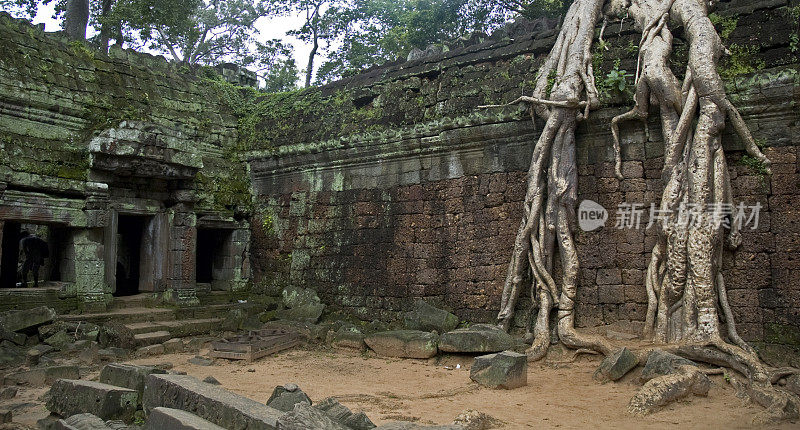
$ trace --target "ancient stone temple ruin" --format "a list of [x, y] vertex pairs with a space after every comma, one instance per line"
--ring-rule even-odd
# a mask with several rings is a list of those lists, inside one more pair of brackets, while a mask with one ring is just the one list
[[[213, 290], [234, 291], [243, 289], [250, 280], [248, 211], [219, 195], [227, 192], [246, 203], [249, 192], [243, 178], [245, 168], [228, 156], [236, 138], [235, 119], [219, 108], [219, 100], [210, 99], [197, 79], [180, 79], [181, 72], [163, 60], [126, 51], [112, 51], [110, 56], [90, 51], [77, 42], [70, 44], [53, 38], [6, 17], [2, 17], [2, 133], [0, 175], [0, 224], [2, 228], [2, 265], [0, 269], [2, 308], [47, 304], [66, 312], [71, 309], [102, 310], [117, 296], [153, 292], [165, 301], [182, 305], [197, 304], [199, 295]], [[20, 230], [36, 233], [48, 241], [51, 255], [42, 271], [43, 289], [16, 289]]]
[[[24, 355], [30, 343], [79, 345], [97, 349], [107, 325], [122, 324], [138, 357], [199, 350], [210, 338], [191, 343], [180, 338], [212, 333], [220, 349], [187, 362], [201, 368], [237, 355], [272, 354], [305, 340], [367, 354], [428, 360], [442, 353], [471, 355], [473, 380], [485, 387], [516, 389], [527, 386], [530, 333], [539, 306], [529, 282], [520, 295], [508, 334], [496, 324], [526, 194], [532, 155], [545, 124], [515, 99], [531, 91], [560, 30], [527, 19], [505, 25], [490, 35], [475, 34], [322, 86], [279, 93], [259, 92], [253, 74], [235, 66], [191, 67], [113, 46], [107, 54], [0, 13], [0, 326], [33, 308], [40, 321], [1, 332], [0, 351], [35, 370], [42, 351]], [[800, 365], [800, 63], [790, 0], [720, 0], [714, 20], [731, 52], [719, 67], [727, 95], [771, 165], [746, 154], [747, 146], [728, 124], [717, 152], [730, 178], [730, 199], [745, 206], [740, 246], [719, 252], [719, 273], [724, 274], [729, 313], [713, 323], [731, 327], [758, 352], [756, 368], [764, 361], [778, 371], [765, 384], [800, 390], [800, 376], [780, 370]], [[606, 77], [636, 70], [641, 34], [628, 19], [604, 26], [604, 43], [591, 49], [600, 105], [575, 130], [575, 199], [607, 212], [603, 228], [572, 229], [578, 261], [576, 297], [567, 304], [574, 313], [574, 328], [638, 345], [597, 352], [607, 356], [595, 378], [615, 381], [648, 360], [649, 341], [640, 336], [648, 318], [648, 266], [660, 237], [651, 224], [664, 190], [663, 167], [668, 156], [658, 115], [621, 123], [620, 164], [617, 173], [612, 120], [631, 108], [633, 89]], [[282, 410], [254, 401], [186, 375], [114, 364], [111, 371], [135, 373], [139, 387], [110, 388], [141, 402], [124, 412], [127, 423], [147, 412], [151, 417], [205, 402], [233, 410], [235, 419], [274, 426], [297, 402]], [[46, 240], [49, 248], [36, 286], [20, 284], [20, 239], [25, 232]], [[68, 376], [37, 375], [57, 392], [106, 390], [71, 369]], [[690, 53], [683, 29], [675, 29], [673, 68], [685, 70]], [[281, 396], [312, 403], [295, 384], [278, 385], [269, 401]], [[565, 343], [556, 330], [538, 334], [546, 345]], [[64, 418], [77, 412], [56, 400], [49, 410]], [[102, 357], [91, 364], [123, 360], [103, 344]], [[721, 369], [692, 370], [701, 384]], [[567, 265], [555, 260], [548, 270], [559, 280]], [[654, 360], [685, 360], [667, 352], [667, 344]], [[444, 361], [441, 369], [458, 372], [462, 363]], [[339, 401], [328, 399], [321, 404], [335, 408]], [[676, 301], [669, 308], [670, 315], [683, 305]], [[495, 380], [500, 367], [508, 380]], [[766, 410], [781, 402], [767, 399]]]

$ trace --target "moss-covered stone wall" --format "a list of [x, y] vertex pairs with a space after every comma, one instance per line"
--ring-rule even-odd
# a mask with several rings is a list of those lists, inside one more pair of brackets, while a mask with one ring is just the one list
[[[321, 88], [261, 97], [253, 113], [250, 163], [257, 200], [254, 210], [252, 251], [256, 281], [267, 288], [281, 272], [284, 280], [314, 286], [324, 301], [367, 318], [394, 318], [421, 297], [445, 306], [467, 321], [491, 321], [497, 313], [504, 275], [518, 223], [531, 149], [543, 124], [533, 123], [522, 107], [482, 109], [480, 105], [506, 103], [531, 90], [538, 66], [549, 51], [555, 31], [513, 26], [486, 40], [427, 58], [385, 65]], [[745, 232], [745, 245], [725, 258], [725, 274], [740, 331], [750, 341], [798, 346], [800, 296], [798, 235], [800, 184], [798, 149], [800, 87], [798, 49], [792, 41], [799, 31], [794, 2], [785, 0], [721, 1], [713, 18], [732, 54], [720, 67], [732, 99], [775, 164], [774, 173], [768, 177], [745, 158], [738, 138], [726, 132], [725, 143], [737, 201], [762, 204], [759, 229]], [[579, 200], [592, 199], [613, 212], [623, 202], [649, 204], [658, 201], [663, 150], [656, 114], [651, 117], [646, 131], [640, 122], [622, 125], [625, 180], [615, 179], [609, 120], [631, 106], [632, 77], [621, 92], [606, 77], [612, 69], [634, 73], [639, 37], [628, 21], [607, 26], [604, 45], [595, 44], [595, 70], [604, 103], [578, 130]], [[582, 270], [577, 316], [580, 327], [619, 323], [634, 327], [645, 318], [646, 300], [643, 277], [655, 237], [653, 229], [619, 230], [612, 225], [599, 231], [577, 234]], [[675, 73], [683, 76], [685, 48], [677, 27]]]
[[125, 120], [143, 121], [178, 130], [202, 159], [203, 169], [196, 182], [199, 195], [198, 209], [234, 211], [235, 206], [249, 206], [249, 183], [244, 165], [237, 158], [238, 126], [236, 114], [225, 98], [232, 86], [223, 82], [211, 69], [193, 69], [167, 62], [164, 58], [113, 48], [108, 55], [95, 50], [78, 41], [69, 42], [2, 13], [0, 17], [0, 178], [13, 186], [49, 185], [67, 190], [82, 190], [90, 165], [89, 142], [91, 138]]

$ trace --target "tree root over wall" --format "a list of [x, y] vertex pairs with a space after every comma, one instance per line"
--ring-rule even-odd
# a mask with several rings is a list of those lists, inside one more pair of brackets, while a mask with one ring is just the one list
[[[546, 355], [551, 339], [550, 314], [557, 312], [557, 326], [553, 329], [564, 346], [610, 354], [613, 348], [605, 338], [578, 333], [573, 323], [579, 266], [573, 234], [577, 188], [575, 128], [599, 104], [590, 55], [595, 26], [601, 17], [631, 16], [641, 34], [633, 109], [614, 118], [611, 125], [616, 155], [616, 175], [622, 179], [618, 123], [629, 120], [646, 121], [651, 106], [658, 107], [665, 146], [662, 178], [664, 189], [659, 207], [658, 240], [652, 252], [645, 283], [649, 302], [643, 336], [677, 355], [738, 371], [748, 379], [748, 395], [776, 418], [797, 417], [798, 398], [773, 386], [779, 378], [796, 373], [798, 369], [772, 369], [762, 363], [752, 348], [738, 336], [721, 271], [723, 244], [734, 250], [742, 241], [735, 224], [728, 229], [720, 222], [731, 214], [722, 212], [733, 204], [729, 174], [720, 137], [728, 119], [751, 155], [769, 168], [769, 160], [761, 153], [737, 109], [729, 102], [717, 70], [718, 60], [726, 51], [708, 16], [711, 0], [575, 0], [567, 13], [554, 46], [539, 71], [533, 95], [511, 103], [530, 103], [533, 112], [546, 122], [533, 151], [524, 206], [524, 213], [516, 238], [503, 289], [498, 324], [507, 331], [526, 279], [530, 279], [530, 289], [536, 316], [528, 358], [537, 361]], [[702, 394], [708, 390], [706, 371], [683, 367], [677, 373], [650, 380], [631, 402], [631, 413], [644, 413], [689, 393]], [[674, 44], [670, 26], [682, 26], [690, 50], [684, 81], [680, 82], [668, 66]], [[560, 279], [554, 279], [554, 260], [557, 254], [561, 269]]]

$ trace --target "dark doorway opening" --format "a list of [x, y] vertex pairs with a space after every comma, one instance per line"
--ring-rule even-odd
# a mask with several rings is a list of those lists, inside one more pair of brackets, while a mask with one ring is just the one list
[[16, 222], [7, 221], [3, 223], [2, 240], [2, 247], [0, 257], [0, 288], [12, 288], [16, 287], [19, 258], [19, 242], [21, 229], [21, 225]]
[[142, 239], [147, 217], [139, 216], [119, 215], [118, 220], [117, 245], [116, 272], [116, 285], [115, 296], [124, 296], [138, 294], [139, 290], [141, 254], [142, 246]]
[[196, 267], [196, 283], [211, 283], [214, 281], [230, 280], [232, 276], [232, 256], [230, 253], [231, 230], [221, 229], [197, 229], [197, 236]]
[[50, 224], [36, 224], [7, 221], [3, 224], [2, 239], [2, 248], [0, 260], [0, 287], [5, 288], [17, 287], [22, 280], [21, 275], [25, 260], [28, 256], [20, 249], [20, 241], [24, 233], [37, 237], [47, 243], [46, 250], [38, 250], [39, 263], [30, 265], [27, 275], [28, 287], [33, 287], [35, 283], [34, 268], [38, 267], [37, 271], [40, 288], [49, 282], [74, 282], [74, 269], [72, 265], [74, 258], [70, 253], [70, 230], [62, 226]]

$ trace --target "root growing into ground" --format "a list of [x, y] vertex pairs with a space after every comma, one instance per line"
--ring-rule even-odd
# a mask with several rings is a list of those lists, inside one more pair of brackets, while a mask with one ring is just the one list
[[[658, 107], [665, 149], [662, 176], [664, 190], [656, 216], [659, 238], [652, 252], [645, 283], [648, 300], [644, 337], [658, 344], [669, 345], [672, 352], [696, 360], [733, 369], [748, 378], [750, 398], [782, 418], [797, 416], [797, 398], [772, 386], [778, 374], [796, 373], [796, 369], [771, 369], [764, 365], [750, 346], [738, 335], [721, 270], [724, 245], [734, 250], [742, 241], [731, 211], [734, 207], [728, 170], [720, 136], [728, 119], [749, 153], [769, 170], [769, 161], [760, 151], [737, 109], [729, 102], [716, 66], [725, 49], [709, 18], [710, 0], [608, 0], [575, 0], [569, 9], [554, 46], [538, 73], [534, 95], [516, 100], [530, 104], [534, 113], [546, 123], [533, 151], [522, 218], [505, 281], [497, 324], [508, 330], [525, 280], [530, 279], [530, 289], [536, 317], [528, 359], [538, 360], [545, 356], [551, 340], [550, 311], [557, 311], [556, 334], [565, 347], [593, 350], [608, 356], [612, 349], [604, 338], [577, 333], [574, 326], [574, 309], [579, 265], [572, 232], [577, 194], [574, 127], [599, 105], [590, 54], [597, 19], [604, 16], [631, 16], [641, 34], [633, 109], [614, 118], [611, 125], [616, 155], [615, 172], [621, 178], [619, 123], [631, 120], [646, 121], [652, 106]], [[630, 404], [632, 413], [643, 413], [690, 393], [707, 392], [706, 374], [695, 368], [650, 381]], [[669, 26], [682, 26], [690, 56], [682, 83], [669, 67], [674, 38]], [[561, 279], [554, 279], [554, 258], [560, 258]]]

